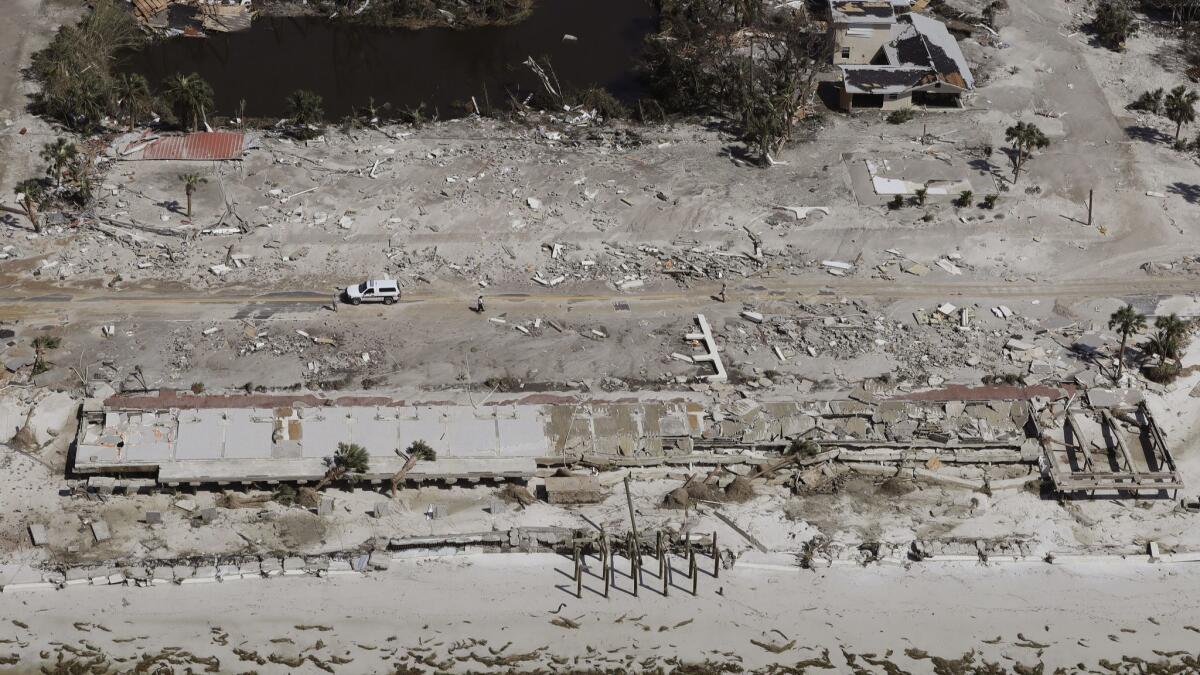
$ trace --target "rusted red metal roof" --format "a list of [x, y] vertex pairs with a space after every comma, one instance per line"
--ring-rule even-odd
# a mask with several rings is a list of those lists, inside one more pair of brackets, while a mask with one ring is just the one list
[[142, 159], [149, 160], [234, 160], [241, 159], [244, 146], [244, 134], [239, 132], [199, 132], [178, 136], [164, 137], [150, 143], [142, 153]]

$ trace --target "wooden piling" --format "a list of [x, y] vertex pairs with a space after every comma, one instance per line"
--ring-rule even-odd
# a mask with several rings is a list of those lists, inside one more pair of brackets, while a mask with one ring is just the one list
[[603, 594], [606, 599], [609, 597], [610, 583], [610, 564], [609, 545], [607, 533], [601, 530], [599, 541], [599, 546], [602, 570], [604, 581], [604, 590]]
[[664, 564], [662, 568], [662, 574], [661, 576], [663, 584], [663, 593], [664, 597], [669, 597], [670, 575], [670, 565], [669, 560], [664, 559]]
[[658, 564], [659, 564], [658, 573], [660, 577], [664, 575], [664, 534], [662, 530], [658, 530], [656, 533], [656, 553]]
[[692, 593], [694, 597], [698, 594], [698, 568], [696, 554], [695, 550], [689, 542], [688, 548], [689, 562], [689, 573], [692, 583]]
[[630, 561], [630, 575], [633, 582], [633, 593], [636, 598], [639, 594], [640, 580], [640, 572], [639, 567], [640, 551], [636, 548], [634, 535], [631, 532], [627, 539], [626, 546]]
[[580, 546], [577, 543], [574, 548], [575, 578], [577, 590], [577, 597], [582, 598], [583, 569]]
[[712, 547], [713, 569], [713, 574], [714, 578], [719, 578], [720, 556], [718, 545], [717, 534], [714, 530], [712, 534]]

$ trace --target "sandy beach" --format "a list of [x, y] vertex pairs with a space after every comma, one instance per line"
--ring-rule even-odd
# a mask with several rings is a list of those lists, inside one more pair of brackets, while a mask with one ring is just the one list
[[[1044, 663], [1047, 671], [1137, 657], [1151, 662], [1184, 659], [1195, 649], [1200, 613], [1193, 600], [1200, 568], [1187, 563], [1151, 564], [1142, 559], [1074, 561], [1066, 565], [943, 563], [912, 566], [838, 567], [815, 571], [785, 568], [786, 558], [749, 557], [716, 579], [702, 571], [698, 596], [678, 587], [664, 598], [650, 562], [640, 596], [634, 599], [623, 574], [607, 600], [599, 595], [599, 579], [588, 577], [582, 599], [574, 597], [570, 559], [546, 554], [516, 555], [483, 554], [393, 562], [390, 570], [366, 576], [284, 578], [148, 588], [96, 587], [2, 595], [4, 656], [22, 672], [59, 659], [102, 659], [116, 672], [147, 662], [211, 672], [314, 672], [485, 671], [672, 669], [683, 664], [735, 664], [750, 671], [783, 667], [885, 672], [887, 660], [905, 672], [934, 672], [937, 658], [952, 660], [974, 653], [963, 665], [997, 664], [1007, 672]], [[677, 583], [687, 586], [682, 563], [676, 560]]]

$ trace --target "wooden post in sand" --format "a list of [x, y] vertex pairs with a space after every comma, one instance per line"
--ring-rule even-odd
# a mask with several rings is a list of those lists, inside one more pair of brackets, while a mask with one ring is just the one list
[[662, 530], [658, 530], [656, 533], [656, 554], [659, 566], [658, 573], [660, 577], [664, 575], [664, 535]]
[[636, 598], [639, 594], [640, 580], [639, 560], [640, 556], [640, 552], [637, 548], [635, 538], [631, 532], [627, 538], [626, 546], [630, 561], [630, 575], [633, 582], [633, 593]]
[[638, 533], [635, 516], [635, 512], [631, 495], [629, 474], [624, 477], [624, 483], [628, 509], [631, 523], [631, 530], [632, 534], [635, 539], [638, 537]]
[[610, 567], [611, 561], [609, 553], [609, 545], [607, 533], [602, 530], [600, 540], [600, 554], [604, 579], [604, 596], [607, 600], [609, 596], [610, 584]]
[[698, 586], [698, 569], [696, 553], [689, 540], [688, 545], [689, 571], [689, 575], [692, 581], [692, 590], [693, 596], [697, 596]]
[[575, 579], [577, 588], [577, 597], [582, 599], [582, 589], [583, 569], [581, 557], [581, 551], [580, 547], [577, 543], [574, 548]]
[[717, 537], [715, 530], [712, 534], [712, 556], [714, 565], [713, 566], [713, 574], [714, 578], [719, 578], [720, 558]]

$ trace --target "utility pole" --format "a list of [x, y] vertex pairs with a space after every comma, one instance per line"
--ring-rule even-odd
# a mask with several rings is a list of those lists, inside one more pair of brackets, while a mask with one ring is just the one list
[[1087, 214], [1087, 224], [1090, 228], [1093, 224], [1093, 197], [1094, 191], [1091, 189], [1089, 189], [1088, 201]]

